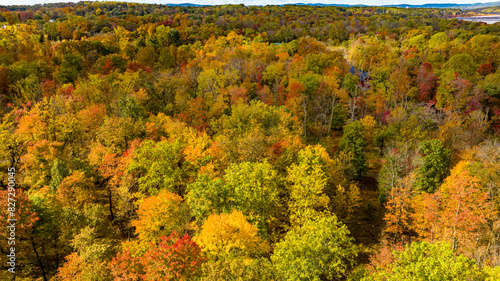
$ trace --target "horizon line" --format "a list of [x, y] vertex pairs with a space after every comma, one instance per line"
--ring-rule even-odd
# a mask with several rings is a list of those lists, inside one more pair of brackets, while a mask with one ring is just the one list
[[[38, 3], [12, 4], [0, 5], [0, 7], [25, 6], [31, 6], [66, 3], [71, 4], [86, 3], [90, 3], [94, 2], [99, 3], [113, 2], [118, 3], [124, 3], [147, 4], [153, 5], [176, 6], [215, 6], [232, 5], [255, 6], [284, 6], [288, 5], [311, 6], [328, 6], [351, 7], [397, 7], [402, 8], [406, 7], [427, 8], [424, 6], [450, 6], [454, 7], [465, 6], [477, 6], [498, 3], [497, 7], [500, 6], [500, 1], [493, 1], [469, 3], [445, 2], [439, 1], [433, 2], [429, 2], [422, 4], [410, 4], [406, 3], [396, 4], [387, 4], [379, 5], [368, 3], [364, 4], [360, 3], [354, 4], [340, 3], [312, 2], [296, 2], [274, 3], [242, 3], [245, 2], [251, 2], [249, 1], [241, 1], [241, 3], [232, 3], [210, 4], [205, 3], [201, 4], [194, 2], [170, 3], [160, 3], [165, 1], [160, 0], [130, 1], [125, 0], [117, 1], [106, 0], [86, 1], [56, 1], [58, 0], [50, 1], [42, 1], [32, 0]], [[491, 7], [496, 5], [492, 5]]]

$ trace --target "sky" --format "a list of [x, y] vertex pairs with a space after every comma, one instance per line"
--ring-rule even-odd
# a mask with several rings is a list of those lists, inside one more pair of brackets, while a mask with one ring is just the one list
[[[288, 4], [291, 3], [315, 3], [338, 4], [346, 4], [353, 5], [357, 4], [372, 5], [376, 6], [381, 5], [406, 4], [418, 5], [432, 3], [445, 3], [468, 4], [493, 2], [486, 0], [407, 0], [215, 0], [217, 1], [209, 0], [118, 0], [116, 1], [143, 3], [166, 4], [172, 3], [173, 4], [186, 3], [210, 5], [235, 4], [256, 5]], [[79, 2], [79, 0], [4, 0], [0, 0], [0, 5], [29, 5], [49, 3], [60, 2]]]

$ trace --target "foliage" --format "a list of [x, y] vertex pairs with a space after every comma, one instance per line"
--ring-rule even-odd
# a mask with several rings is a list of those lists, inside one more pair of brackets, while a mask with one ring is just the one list
[[[14, 166], [20, 216], [28, 220], [17, 225], [19, 243], [17, 279], [69, 280], [154, 279], [235, 280], [330, 279], [347, 278], [354, 258], [360, 265], [350, 277], [354, 278], [396, 262], [391, 250], [400, 250], [412, 241], [446, 242], [495, 279], [500, 245], [500, 208], [497, 140], [500, 130], [499, 25], [464, 21], [455, 17], [498, 13], [495, 7], [462, 10], [443, 8], [349, 7], [302, 5], [246, 7], [242, 5], [184, 6], [108, 2], [0, 6], [0, 160], [1, 190], [8, 190], [9, 169]], [[328, 247], [317, 249], [300, 239], [325, 242], [336, 234], [324, 225], [333, 224], [343, 238], [346, 229], [331, 218], [333, 214], [348, 226], [361, 250], [355, 259], [352, 244], [336, 253]], [[187, 238], [169, 237], [173, 231], [205, 240], [198, 248]], [[164, 264], [188, 256], [197, 264], [189, 269], [187, 264]], [[284, 255], [295, 248], [293, 242], [306, 254]], [[0, 280], [9, 279], [5, 270], [0, 273]], [[271, 251], [283, 258], [268, 259]], [[202, 245], [208, 261], [199, 251]]]
[[253, 259], [245, 256], [234, 256], [230, 255], [228, 256], [222, 256], [215, 260], [209, 260], [203, 264], [203, 274], [201, 280], [208, 281], [233, 278], [237, 280], [256, 281], [264, 279], [267, 280], [282, 280], [277, 277], [272, 264], [268, 258], [257, 258]]
[[353, 263], [353, 259], [356, 255], [356, 248], [353, 244], [346, 226], [339, 222], [335, 216], [331, 216], [308, 221], [302, 226], [291, 230], [286, 235], [284, 240], [276, 244], [275, 250], [271, 258], [279, 275], [284, 279], [289, 280], [334, 280], [346, 275], [348, 270]]
[[439, 186], [448, 174], [451, 161], [451, 151], [443, 146], [442, 141], [436, 139], [422, 142], [418, 151], [423, 155], [421, 164], [418, 169], [418, 178], [416, 184], [421, 190], [424, 190], [430, 193], [434, 192]]
[[142, 258], [141, 262], [144, 267], [145, 274], [142, 280], [188, 280], [200, 274], [201, 265], [205, 260], [200, 248], [196, 243], [192, 241], [188, 234], [186, 234], [180, 238], [175, 231], [167, 237], [163, 236], [158, 246], [156, 247], [151, 247], [149, 251]]
[[365, 280], [411, 280], [415, 279], [420, 280], [477, 280], [482, 278], [482, 274], [472, 260], [462, 255], [455, 254], [450, 245], [442, 242], [433, 244], [425, 242], [414, 242], [402, 251], [393, 251], [394, 262], [390, 264], [386, 270], [382, 270], [374, 274]]
[[233, 209], [239, 211], [249, 218], [249, 221], [256, 224], [261, 232], [265, 233], [268, 224], [273, 218], [273, 213], [278, 204], [277, 174], [268, 163], [256, 163], [245, 162], [238, 164], [233, 164], [227, 168], [223, 181], [219, 179], [210, 179], [206, 176], [200, 176], [197, 181], [189, 186], [189, 191], [187, 198], [189, 204], [200, 223], [208, 216], [210, 211], [214, 211], [218, 214], [223, 212], [230, 213]]
[[147, 243], [157, 241], [160, 237], [165, 236], [175, 231], [182, 234], [186, 232], [189, 224], [189, 211], [182, 198], [175, 194], [163, 190], [156, 196], [148, 197], [141, 203], [137, 212], [138, 216], [138, 220], [132, 222], [132, 226], [136, 227], [136, 232], [140, 240]]
[[248, 222], [241, 212], [234, 211], [229, 214], [213, 215], [209, 216], [205, 221], [198, 235], [195, 239], [203, 249], [203, 251], [212, 255], [223, 256], [227, 255], [232, 252], [241, 255], [245, 254], [249, 255], [265, 253], [269, 251], [269, 245], [258, 236], [257, 228]]
[[491, 199], [488, 193], [480, 188], [478, 179], [470, 174], [468, 170], [469, 162], [460, 162], [452, 171], [450, 176], [446, 179], [440, 189], [440, 194], [442, 213], [440, 216], [448, 219], [441, 221], [443, 228], [442, 238], [450, 243], [454, 249], [459, 249], [465, 253], [472, 253], [476, 245], [472, 241], [481, 237], [481, 232], [492, 215], [491, 210]]
[[386, 205], [386, 213], [384, 219], [386, 223], [386, 228], [383, 233], [393, 238], [393, 243], [408, 243], [415, 235], [414, 227], [415, 223], [413, 219], [414, 207], [412, 186], [414, 179], [411, 174], [410, 176], [405, 178], [396, 186], [389, 191], [388, 198]]
[[187, 203], [192, 211], [194, 217], [200, 222], [202, 222], [213, 212], [217, 214], [230, 212], [230, 201], [233, 195], [223, 180], [219, 178], [215, 179], [211, 179], [208, 175], [204, 174], [198, 176], [197, 180], [187, 187], [188, 192], [186, 196]]
[[125, 251], [118, 253], [108, 265], [108, 267], [114, 280], [127, 281], [137, 281], [142, 280], [142, 275], [144, 274], [142, 265], [139, 258], [132, 256], [129, 250], [125, 250]]
[[128, 171], [139, 174], [138, 182], [140, 190], [146, 194], [157, 195], [163, 189], [178, 194], [183, 194], [183, 188], [182, 177], [184, 171], [178, 166], [181, 159], [180, 150], [182, 144], [178, 141], [173, 142], [165, 140], [160, 142], [147, 141], [137, 150], [137, 154], [129, 164]]
[[299, 152], [297, 163], [288, 168], [288, 173], [287, 180], [290, 186], [290, 201], [288, 205], [290, 212], [290, 218], [293, 225], [301, 225], [306, 221], [319, 216], [329, 211], [330, 198], [325, 193], [327, 188], [328, 176], [326, 173], [329, 158], [325, 150], [321, 147], [309, 146]]
[[366, 164], [365, 149], [368, 144], [366, 138], [365, 132], [365, 128], [361, 122], [362, 121], [356, 121], [349, 124], [345, 127], [343, 135], [339, 145], [339, 150], [343, 151], [352, 155], [352, 159], [354, 170], [355, 175], [352, 175], [357, 179], [361, 179], [366, 173], [368, 169], [367, 162]]

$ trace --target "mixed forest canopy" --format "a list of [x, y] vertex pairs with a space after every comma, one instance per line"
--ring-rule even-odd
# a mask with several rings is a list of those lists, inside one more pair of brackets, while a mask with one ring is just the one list
[[7, 270], [7, 188], [8, 168], [15, 167], [17, 189], [16, 280], [500, 280], [500, 25], [452, 19], [466, 13], [457, 9], [406, 9], [382, 7], [246, 6], [240, 5], [192, 7], [109, 2], [82, 2], [24, 6], [0, 6], [0, 161], [1, 171], [0, 280], [13, 278]]

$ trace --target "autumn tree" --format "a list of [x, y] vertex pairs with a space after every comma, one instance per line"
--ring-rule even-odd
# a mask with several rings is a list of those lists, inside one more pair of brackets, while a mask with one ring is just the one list
[[269, 245], [259, 237], [257, 228], [248, 222], [242, 213], [234, 210], [231, 214], [210, 215], [203, 224], [201, 230], [194, 240], [202, 246], [203, 251], [212, 255], [219, 256], [228, 255], [232, 253], [239, 255], [246, 255], [251, 256], [265, 253], [270, 250]]
[[20, 163], [20, 159], [22, 155], [26, 153], [26, 137], [23, 137], [23, 134], [18, 134], [14, 131], [16, 131], [15, 116], [11, 114], [7, 114], [2, 117], [2, 122], [0, 125], [0, 147], [2, 148], [0, 156], [3, 159], [8, 161], [10, 167], [16, 168]]
[[[25, 192], [19, 186], [10, 184], [8, 189], [1, 191], [0, 196], [1, 201], [0, 205], [2, 208], [0, 212], [2, 219], [0, 224], [1, 226], [0, 236], [5, 243], [2, 247], [2, 251], [6, 253], [2, 259], [4, 264], [3, 268], [10, 276], [11, 272], [7, 272], [7, 268], [14, 268], [16, 274], [22, 275], [30, 273], [30, 267], [35, 267], [38, 272], [47, 280], [49, 275], [47, 264], [42, 261], [43, 258], [40, 245], [34, 241], [34, 227], [39, 218], [38, 214], [33, 209], [33, 205]], [[17, 173], [13, 170], [7, 178], [11, 178], [10, 182], [16, 183]], [[31, 266], [20, 268], [15, 266], [21, 263]], [[15, 249], [14, 253], [11, 248]], [[10, 278], [4, 276], [2, 278]]]
[[292, 138], [298, 134], [300, 124], [296, 118], [282, 108], [272, 107], [257, 101], [253, 101], [248, 105], [243, 103], [239, 103], [233, 106], [230, 115], [225, 115], [215, 122], [212, 123], [212, 127], [217, 133], [214, 138], [224, 150], [230, 161], [255, 161], [264, 159], [269, 148], [280, 140]]
[[200, 176], [197, 181], [188, 187], [187, 199], [189, 204], [200, 223], [213, 211], [217, 213], [230, 212], [234, 209], [239, 211], [248, 217], [249, 221], [255, 224], [262, 234], [266, 233], [270, 224], [274, 219], [274, 212], [279, 203], [278, 198], [278, 178], [276, 173], [269, 163], [256, 163], [244, 162], [240, 164], [234, 164], [228, 167], [222, 181], [221, 179], [211, 179], [206, 176]]
[[444, 67], [446, 67], [458, 73], [463, 77], [467, 79], [468, 79], [472, 78], [475, 73], [476, 73], [477, 67], [476, 63], [474, 59], [470, 54], [466, 53], [461, 53], [463, 54], [458, 54], [451, 57]]
[[449, 172], [449, 167], [451, 163], [451, 151], [443, 146], [443, 142], [437, 139], [422, 142], [418, 151], [422, 154], [422, 162], [418, 168], [417, 185], [419, 189], [424, 190], [430, 193], [434, 192], [437, 189]]
[[447, 218], [441, 221], [442, 227], [442, 239], [446, 240], [451, 245], [453, 249], [458, 250], [462, 253], [467, 254], [473, 253], [478, 247], [478, 243], [485, 230], [486, 222], [490, 219], [491, 213], [491, 199], [487, 191], [481, 190], [479, 181], [476, 177], [472, 176], [468, 170], [470, 164], [467, 162], [461, 162], [451, 171], [451, 175], [448, 177], [440, 188], [441, 212], [441, 218]]
[[442, 242], [434, 244], [426, 242], [414, 242], [402, 251], [394, 251], [393, 254], [395, 258], [393, 263], [385, 270], [381, 270], [363, 280], [406, 280], [415, 278], [419, 280], [476, 280], [482, 277], [482, 274], [475, 264], [473, 260], [461, 255], [455, 253], [450, 245]]
[[63, 280], [86, 279], [92, 279], [102, 281], [110, 279], [110, 273], [107, 267], [108, 262], [114, 254], [114, 250], [111, 241], [108, 239], [104, 238], [97, 233], [95, 228], [86, 227], [73, 239], [72, 244], [76, 251], [67, 256], [66, 257], [66, 261], [58, 270], [57, 278]]
[[408, 151], [402, 151], [398, 149], [394, 148], [395, 149], [389, 149], [384, 158], [382, 167], [379, 173], [378, 189], [379, 191], [379, 203], [385, 203], [388, 199], [390, 197], [389, 193], [399, 184], [402, 178], [406, 175], [407, 171], [405, 163], [407, 159], [408, 155]]
[[129, 164], [128, 171], [139, 174], [138, 181], [139, 189], [146, 194], [156, 195], [163, 189], [180, 195], [184, 194], [185, 184], [183, 181], [183, 176], [185, 172], [181, 167], [182, 156], [180, 152], [182, 145], [179, 141], [172, 141], [165, 140], [157, 143], [152, 141], [147, 141], [138, 149], [133, 161]]
[[138, 220], [132, 222], [132, 226], [134, 226], [139, 239], [143, 242], [156, 242], [161, 236], [166, 236], [175, 231], [181, 234], [185, 233], [188, 228], [190, 215], [188, 208], [181, 197], [164, 189], [160, 191], [158, 195], [145, 198], [141, 203], [137, 212], [138, 216]]
[[175, 231], [168, 236], [163, 236], [157, 247], [151, 247], [149, 251], [145, 253], [140, 262], [144, 267], [144, 271], [143, 280], [188, 280], [199, 275], [202, 263], [206, 260], [200, 248], [190, 237], [187, 233], [181, 237]]
[[365, 129], [361, 121], [356, 121], [349, 124], [345, 127], [343, 135], [339, 145], [339, 150], [343, 151], [346, 153], [350, 154], [354, 169], [354, 173], [353, 177], [359, 180], [365, 175], [368, 169], [365, 156], [365, 150], [367, 146], [365, 135]]
[[152, 243], [145, 253], [136, 254], [126, 249], [118, 253], [111, 261], [108, 265], [108, 267], [114, 279], [113, 280], [178, 280], [187, 280], [200, 275], [202, 264], [206, 261], [206, 257], [202, 254], [201, 249], [190, 237], [187, 233], [182, 237], [174, 231], [168, 236], [162, 236], [159, 240], [158, 244]]
[[140, 258], [132, 256], [129, 250], [125, 250], [122, 252], [120, 252], [109, 262], [108, 267], [115, 281], [116, 280], [138, 281], [142, 280], [142, 276], [144, 275], [144, 268], [140, 262]]
[[352, 242], [352, 238], [349, 237], [350, 233], [344, 225], [333, 216], [319, 218], [308, 221], [301, 226], [293, 229], [288, 232], [283, 241], [277, 243], [273, 254], [271, 258], [278, 273], [283, 279], [292, 280], [334, 280], [346, 275], [349, 269], [353, 264], [353, 259], [356, 255], [356, 247]]
[[[89, 204], [98, 201], [101, 193], [97, 188], [94, 182], [94, 178], [90, 175], [82, 171], [74, 171], [71, 175], [67, 175], [56, 187], [56, 183], [53, 183], [54, 189], [57, 190], [57, 194], [58, 198], [63, 205], [68, 206], [74, 207], [78, 209], [82, 210], [86, 204]], [[57, 169], [57, 165], [53, 167]]]
[[417, 81], [420, 91], [420, 95], [419, 99], [424, 102], [434, 99], [435, 92], [438, 86], [438, 79], [433, 72], [433, 65], [425, 61], [420, 67], [418, 71], [417, 76], [416, 83]]
[[413, 227], [413, 216], [415, 207], [413, 201], [413, 186], [414, 178], [412, 174], [404, 179], [388, 192], [388, 199], [386, 205], [386, 212], [384, 218], [386, 225], [383, 233], [389, 236], [388, 239], [391, 239], [391, 243], [401, 243], [405, 244], [409, 242], [417, 235]]
[[487, 191], [490, 198], [491, 210], [482, 236], [484, 240], [483, 245], [488, 245], [487, 251], [479, 251], [475, 257], [478, 263], [493, 266], [498, 259], [497, 250], [500, 245], [500, 240], [498, 235], [500, 226], [499, 222], [500, 210], [500, 187], [498, 183], [500, 169], [498, 167], [499, 163], [500, 151], [498, 143], [492, 141], [488, 141], [472, 150], [473, 154], [468, 170], [469, 175], [479, 178], [479, 185], [481, 190]]
[[288, 169], [288, 174], [287, 179], [289, 186], [290, 194], [290, 198], [288, 203], [288, 207], [290, 211], [290, 218], [292, 225], [301, 225], [308, 220], [322, 215], [329, 211], [330, 198], [326, 195], [328, 184], [329, 176], [326, 171], [329, 158], [324, 148], [317, 146], [309, 146], [299, 152], [297, 163], [292, 164]]

